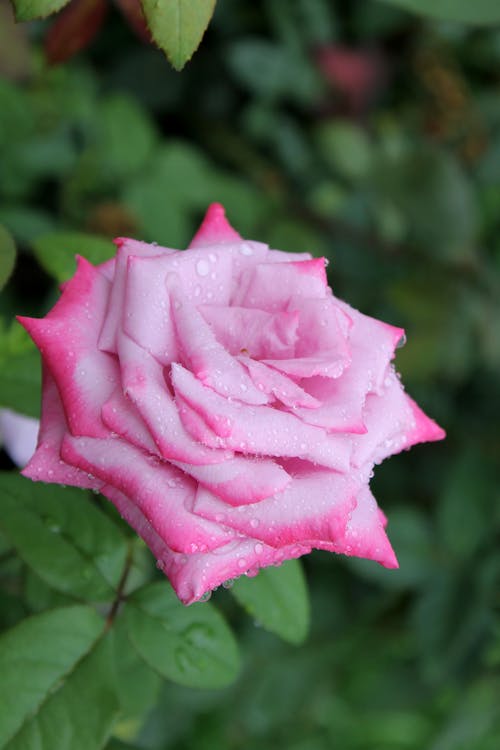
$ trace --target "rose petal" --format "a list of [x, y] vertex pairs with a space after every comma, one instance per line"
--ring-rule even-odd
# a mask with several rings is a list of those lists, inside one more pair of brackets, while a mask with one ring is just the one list
[[265, 311], [232, 306], [232, 307], [202, 305], [197, 308], [214, 332], [217, 339], [231, 355], [237, 355], [244, 351], [252, 358], [260, 359], [272, 356], [287, 358], [294, 356], [299, 316], [298, 312], [289, 312], [269, 313]]
[[36, 481], [56, 483], [90, 489], [100, 489], [102, 484], [99, 480], [85, 472], [64, 462], [60, 454], [62, 442], [68, 430], [64, 411], [57, 387], [48, 370], [44, 366], [42, 384], [42, 402], [40, 428], [37, 448], [31, 459], [21, 473], [26, 477]]
[[240, 284], [233, 297], [232, 304], [243, 307], [256, 308], [272, 312], [287, 310], [291, 300], [325, 297], [327, 287], [324, 266], [324, 259], [314, 259], [303, 261], [284, 263], [260, 263], [242, 273]]
[[157, 567], [165, 572], [178, 596], [184, 604], [188, 605], [200, 599], [208, 592], [225, 582], [246, 573], [256, 574], [260, 567], [266, 567], [310, 552], [311, 547], [307, 545], [292, 545], [278, 549], [270, 547], [255, 539], [235, 539], [211, 552], [188, 554], [175, 552], [169, 548], [133, 502], [114, 487], [106, 486], [101, 491], [117, 508], [120, 513], [144, 540], [157, 559]]
[[107, 304], [110, 286], [105, 277], [85, 259], [79, 257], [76, 274], [65, 286], [63, 295], [44, 319], [18, 318], [43, 353], [44, 361], [56, 383], [60, 394], [69, 428], [74, 435], [106, 436], [108, 431], [101, 419], [101, 408], [119, 382], [119, 372], [114, 358], [98, 349], [97, 342]]
[[131, 255], [136, 256], [155, 257], [172, 254], [175, 250], [161, 247], [127, 238], [117, 238], [115, 242], [117, 249], [113, 279], [113, 284], [110, 293], [106, 312], [99, 338], [98, 346], [103, 351], [117, 354], [116, 341], [117, 332], [121, 327], [121, 323], [124, 316], [123, 308], [125, 296], [128, 260]]
[[355, 556], [373, 560], [388, 568], [398, 568], [398, 563], [394, 552], [385, 532], [384, 527], [378, 506], [368, 486], [363, 486], [357, 494], [356, 505], [349, 518], [343, 537], [328, 545], [321, 545], [321, 548], [350, 556]]
[[183, 354], [186, 364], [199, 380], [226, 398], [235, 398], [247, 404], [265, 404], [268, 399], [254, 384], [242, 364], [227, 352], [218, 341], [209, 325], [192, 304], [185, 300], [178, 290], [170, 288], [171, 310], [177, 335], [178, 345]]
[[203, 517], [232, 528], [240, 534], [256, 538], [274, 547], [279, 547], [295, 543], [306, 543], [316, 547], [319, 541], [332, 542], [344, 536], [349, 515], [355, 506], [355, 497], [359, 488], [355, 481], [347, 475], [324, 470], [314, 470], [309, 473], [296, 478], [281, 492], [256, 504], [231, 508], [210, 492], [202, 488], [198, 489], [193, 507], [193, 511]]
[[215, 447], [220, 446], [237, 451], [274, 456], [294, 456], [342, 471], [349, 469], [350, 444], [340, 437], [328, 435], [321, 429], [307, 425], [292, 415], [268, 406], [249, 406], [227, 400], [210, 389], [204, 387], [193, 375], [180, 365], [174, 364], [172, 368], [172, 382], [177, 394], [185, 400], [203, 419], [215, 433], [212, 440], [207, 440], [206, 444]]
[[167, 278], [171, 275], [185, 299], [194, 299], [197, 303], [209, 303], [214, 299], [220, 304], [228, 304], [233, 282], [233, 267], [232, 256], [230, 252], [209, 253], [204, 249], [187, 252], [177, 252], [172, 255], [158, 258], [147, 258], [131, 256], [128, 261], [125, 303], [126, 314], [122, 321], [123, 329], [134, 341], [152, 354], [161, 363], [166, 365], [177, 359], [177, 349], [175, 332], [170, 313], [170, 303], [166, 288]]
[[120, 438], [104, 439], [74, 437], [67, 435], [63, 442], [61, 454], [65, 461], [95, 475], [104, 482], [117, 488], [133, 501], [169, 547], [179, 552], [207, 551], [230, 541], [234, 533], [191, 513], [187, 508], [193, 506], [196, 483], [180, 471], [167, 463], [149, 456]]
[[227, 220], [224, 207], [219, 203], [213, 203], [209, 207], [201, 224], [195, 235], [191, 241], [189, 248], [205, 247], [210, 245], [241, 242], [242, 238], [232, 227]]
[[235, 506], [256, 503], [283, 490], [292, 481], [290, 475], [277, 463], [269, 459], [260, 458], [256, 459], [237, 456], [222, 463], [206, 466], [194, 466], [178, 462], [173, 463], [191, 476], [225, 502]]
[[174, 459], [194, 464], [202, 464], [217, 463], [228, 458], [231, 454], [224, 450], [217, 450], [198, 444], [186, 430], [182, 423], [174, 400], [167, 387], [161, 365], [143, 349], [121, 332], [118, 341], [118, 345], [123, 391], [130, 399], [141, 416], [163, 457], [167, 459]]
[[442, 439], [445, 433], [435, 422], [427, 417], [406, 394], [392, 366], [389, 366], [384, 383], [384, 390], [381, 395], [373, 394], [368, 396], [364, 412], [364, 421], [368, 432], [353, 438], [353, 452], [352, 459], [353, 465], [358, 466], [369, 463], [379, 463], [386, 458], [416, 443]]
[[299, 406], [310, 409], [318, 408], [322, 403], [311, 396], [293, 381], [285, 375], [263, 363], [247, 357], [241, 357], [240, 360], [248, 370], [256, 386], [261, 389], [264, 393], [274, 396], [277, 400], [293, 409]]

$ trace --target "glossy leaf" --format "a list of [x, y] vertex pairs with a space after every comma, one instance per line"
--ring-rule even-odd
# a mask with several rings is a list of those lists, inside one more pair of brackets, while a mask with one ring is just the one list
[[33, 243], [34, 254], [39, 262], [45, 269], [52, 276], [59, 282], [63, 282], [72, 276], [76, 269], [75, 257], [78, 253], [94, 264], [102, 263], [115, 255], [116, 249], [111, 241], [95, 235], [78, 232], [55, 231], [37, 238]]
[[166, 54], [174, 68], [181, 70], [197, 49], [214, 11], [216, 0], [141, 0], [142, 6], [147, 23], [155, 42]]
[[14, 474], [2, 473], [0, 477], [0, 527], [17, 551], [20, 557], [50, 586], [60, 592], [92, 601], [111, 599], [121, 576], [126, 556], [126, 544], [124, 538], [112, 522], [93, 505], [88, 494], [78, 490], [32, 482]]
[[124, 614], [129, 638], [137, 651], [148, 664], [166, 678], [186, 686], [202, 688], [218, 688], [226, 686], [235, 679], [239, 666], [239, 657], [236, 640], [219, 612], [207, 602], [184, 608], [166, 582], [162, 581], [145, 587], [132, 596], [127, 604]]
[[69, 0], [12, 0], [17, 21], [27, 21], [39, 18], [44, 18], [49, 15], [56, 12], [66, 5]]
[[127, 720], [140, 717], [154, 705], [162, 681], [159, 675], [141, 658], [128, 637], [126, 624], [124, 618], [118, 617], [113, 626], [112, 631], [114, 667], [117, 679], [117, 693], [122, 711]]
[[0, 290], [6, 284], [14, 268], [16, 255], [16, 251], [14, 243], [9, 233], [0, 224]]
[[500, 22], [500, 6], [497, 0], [475, 0], [471, 2], [467, 0], [377, 0], [409, 11], [439, 19], [465, 22], [473, 24], [495, 24]]
[[[41, 711], [44, 704], [61, 682], [69, 677], [79, 661], [92, 647], [102, 631], [103, 622], [93, 609], [83, 606], [74, 606], [66, 608], [55, 609], [22, 621], [19, 625], [0, 636], [0, 704], [2, 708], [0, 715], [0, 747], [21, 747], [20, 740], [24, 730], [32, 721], [33, 714]], [[24, 748], [33, 747], [25, 743]]]
[[265, 628], [292, 643], [299, 644], [306, 638], [309, 628], [310, 608], [307, 588], [301, 565], [298, 560], [290, 560], [277, 567], [271, 567], [261, 570], [255, 578], [247, 578], [243, 576], [236, 581], [232, 589], [232, 593], [239, 602], [256, 621]]
[[100, 750], [108, 738], [119, 711], [119, 706], [115, 691], [115, 684], [112, 666], [112, 645], [110, 637], [103, 637], [95, 647], [57, 687], [44, 703], [38, 706], [36, 711], [4, 750], [12, 750], [61, 750]]

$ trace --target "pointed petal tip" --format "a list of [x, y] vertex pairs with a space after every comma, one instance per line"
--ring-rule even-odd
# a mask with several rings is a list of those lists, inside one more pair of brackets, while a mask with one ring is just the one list
[[219, 203], [212, 203], [208, 208], [204, 218], [198, 230], [190, 243], [189, 248], [193, 248], [222, 243], [239, 242], [242, 238], [233, 228], [229, 223], [226, 217], [224, 207]]

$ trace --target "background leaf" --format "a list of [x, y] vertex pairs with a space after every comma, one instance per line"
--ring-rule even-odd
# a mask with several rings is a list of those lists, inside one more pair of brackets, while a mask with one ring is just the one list
[[56, 747], [60, 750], [99, 750], [104, 744], [118, 715], [119, 707], [115, 692], [115, 684], [112, 666], [112, 645], [110, 637], [103, 637], [95, 647], [59, 685], [57, 689], [45, 702], [38, 706], [36, 712], [6, 747], [6, 750], [52, 750]]
[[[50, 611], [25, 620], [17, 626], [0, 637], [0, 703], [2, 707], [0, 714], [0, 745], [4, 748], [9, 740], [8, 747], [23, 747], [18, 737], [12, 740], [31, 720], [34, 713], [39, 712], [40, 708], [53, 692], [71, 673], [80, 659], [91, 649], [102, 631], [103, 621], [90, 607], [74, 606]], [[35, 746], [24, 744], [26, 750]]]
[[169, 60], [177, 70], [181, 70], [198, 47], [214, 11], [216, 0], [141, 0], [142, 7], [150, 30], [154, 40], [160, 48], [164, 50]]
[[224, 687], [235, 679], [239, 668], [239, 655], [235, 639], [223, 618], [210, 603], [196, 604], [186, 608], [182, 605], [166, 582], [158, 582], [135, 592], [128, 602], [124, 614], [129, 638], [137, 651], [147, 663], [165, 677], [186, 686], [202, 688], [217, 688]]
[[406, 10], [444, 20], [461, 21], [476, 24], [495, 24], [500, 22], [500, 7], [497, 0], [476, 0], [472, 2], [468, 0], [377, 0]]
[[0, 476], [0, 527], [25, 562], [48, 584], [59, 592], [94, 601], [108, 600], [120, 579], [126, 556], [126, 542], [117, 527], [100, 511], [92, 504], [89, 494], [78, 490], [32, 482], [22, 477], [4, 472]]
[[34, 255], [45, 270], [59, 282], [65, 281], [75, 273], [76, 267], [75, 255], [81, 255], [94, 264], [102, 263], [115, 255], [116, 249], [112, 242], [98, 236], [81, 232], [74, 232], [56, 231], [38, 237], [33, 242]]
[[298, 645], [306, 638], [309, 627], [310, 607], [306, 583], [300, 562], [296, 560], [289, 560], [280, 566], [262, 569], [255, 578], [241, 577], [234, 583], [231, 592], [257, 622], [268, 630], [280, 636], [285, 640]]
[[8, 232], [0, 224], [0, 291], [8, 280], [14, 268], [16, 255], [16, 251], [14, 243]]
[[67, 4], [68, 0], [12, 0], [15, 9], [16, 19], [19, 21], [28, 21], [37, 18], [43, 18], [57, 11], [65, 5]]

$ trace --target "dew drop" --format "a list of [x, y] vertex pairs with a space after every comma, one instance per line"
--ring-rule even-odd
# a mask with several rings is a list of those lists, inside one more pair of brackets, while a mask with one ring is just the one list
[[242, 243], [240, 247], [240, 252], [242, 255], [249, 256], [253, 255], [253, 251], [251, 247], [246, 243]]
[[196, 270], [199, 276], [203, 276], [201, 277], [207, 276], [210, 270], [209, 265], [206, 260], [201, 259], [197, 261], [196, 266]]

